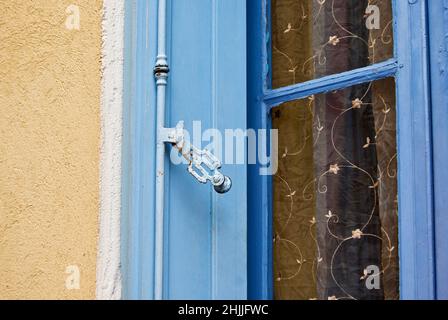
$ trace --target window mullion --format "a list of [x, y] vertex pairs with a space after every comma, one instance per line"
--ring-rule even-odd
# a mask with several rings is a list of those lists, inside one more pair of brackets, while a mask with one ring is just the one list
[[384, 78], [395, 75], [398, 69], [398, 64], [396, 59], [390, 59], [390, 60], [370, 66], [353, 70], [338, 74], [329, 76], [282, 88], [266, 91], [264, 95], [264, 102], [269, 110], [273, 107], [288, 101], [304, 98], [314, 94], [342, 89], [348, 87], [359, 84]]

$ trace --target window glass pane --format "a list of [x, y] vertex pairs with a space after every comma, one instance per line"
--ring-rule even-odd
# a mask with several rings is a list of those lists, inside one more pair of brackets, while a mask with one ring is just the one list
[[347, 71], [377, 63], [393, 57], [393, 45], [392, 12], [391, 0], [272, 0], [271, 11], [272, 46], [272, 88], [277, 88], [294, 84], [329, 75]]
[[273, 127], [279, 131], [279, 167], [273, 179], [274, 239], [274, 286], [276, 299], [399, 299], [397, 168], [395, 88], [394, 79], [390, 78], [283, 104], [272, 111]]

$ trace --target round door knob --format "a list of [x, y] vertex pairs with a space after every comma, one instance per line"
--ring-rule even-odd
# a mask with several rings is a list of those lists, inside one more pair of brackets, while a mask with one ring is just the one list
[[230, 191], [230, 190], [232, 186], [232, 180], [227, 176], [225, 176], [224, 179], [223, 183], [219, 185], [215, 186], [214, 187], [215, 191], [220, 194], [224, 194]]

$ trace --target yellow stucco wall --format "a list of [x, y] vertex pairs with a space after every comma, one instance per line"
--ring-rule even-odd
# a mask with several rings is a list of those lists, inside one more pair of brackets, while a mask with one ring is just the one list
[[[95, 281], [98, 227], [100, 116], [101, 60], [101, 30], [102, 0], [6, 0], [0, 2], [0, 274], [0, 299], [18, 298], [23, 299], [37, 298], [54, 299], [86, 299], [95, 297]], [[71, 3], [80, 7], [80, 30], [70, 30], [66, 28], [67, 8]], [[66, 289], [66, 269], [70, 266], [80, 267], [80, 290], [70, 290]]]

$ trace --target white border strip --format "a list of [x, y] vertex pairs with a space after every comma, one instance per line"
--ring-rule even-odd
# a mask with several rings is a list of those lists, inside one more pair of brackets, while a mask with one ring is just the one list
[[123, 93], [124, 19], [124, 1], [108, 0], [103, 0], [103, 18], [102, 27], [103, 33], [102, 56], [102, 83], [101, 106], [101, 140], [100, 163], [100, 208], [99, 231], [96, 283], [96, 298], [100, 300], [114, 300], [121, 299], [120, 247], [121, 181], [122, 115]]

